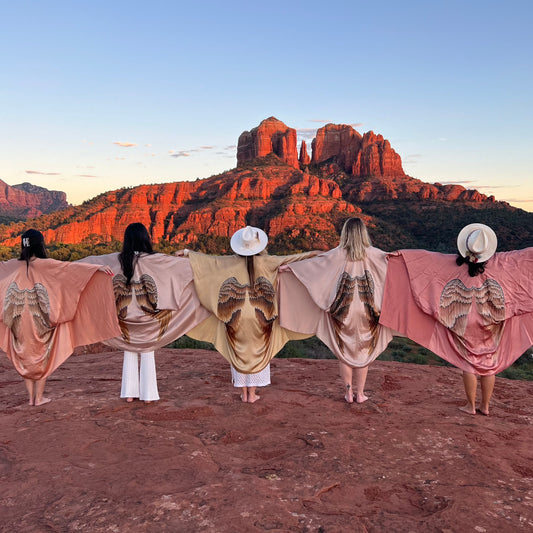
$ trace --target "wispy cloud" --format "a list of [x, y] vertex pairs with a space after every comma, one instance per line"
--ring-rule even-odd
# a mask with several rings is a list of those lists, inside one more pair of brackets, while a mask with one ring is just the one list
[[77, 177], [88, 178], [98, 178], [99, 176], [87, 174], [79, 174], [75, 176]]
[[309, 119], [310, 122], [324, 123], [324, 124], [328, 123], [332, 123], [335, 121], [330, 120], [320, 119]]
[[28, 170], [24, 171], [28, 174], [40, 175], [51, 176], [56, 176], [61, 175], [61, 173], [53, 172], [46, 172], [30, 170]]
[[521, 185], [485, 185], [487, 186], [480, 185], [482, 186], [477, 186], [478, 189], [490, 189], [488, 190], [497, 189], [504, 189], [521, 187]]
[[441, 184], [442, 185], [455, 185], [460, 184], [460, 185], [476, 183], [478, 181], [476, 180], [461, 180], [445, 181], [437, 180], [436, 182]]
[[143, 146], [147, 147], [151, 147], [153, 145], [149, 144], [146, 144]]
[[316, 128], [301, 128], [296, 130], [298, 138], [307, 140], [315, 137], [317, 130]]
[[214, 148], [213, 146], [200, 146], [200, 149], [205, 150], [210, 150]]
[[510, 203], [533, 203], [533, 198], [507, 198], [503, 201], [506, 201]]
[[179, 152], [170, 151], [174, 153], [171, 153], [170, 156], [174, 158], [185, 157], [190, 157], [190, 153], [189, 153], [185, 151], [177, 151]]
[[113, 144], [117, 145], [118, 146], [127, 148], [137, 146], [137, 144], [136, 143], [126, 142], [114, 142]]

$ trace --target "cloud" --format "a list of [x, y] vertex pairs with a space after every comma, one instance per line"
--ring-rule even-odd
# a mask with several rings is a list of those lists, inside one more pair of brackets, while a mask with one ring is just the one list
[[54, 176], [61, 175], [61, 173], [53, 172], [46, 172], [30, 170], [28, 170], [24, 171], [28, 174], [42, 175], [49, 176]]
[[75, 176], [77, 177], [88, 178], [98, 178], [99, 176], [87, 174], [79, 174]]
[[296, 130], [297, 134], [297, 137], [301, 139], [311, 139], [315, 137], [317, 130], [316, 128], [301, 128]]
[[147, 147], [151, 147], [153, 145], [149, 144], [146, 144], [143, 146]]
[[327, 123], [332, 123], [335, 121], [330, 120], [316, 119], [309, 119], [310, 122]]
[[508, 198], [503, 201], [506, 201], [510, 203], [531, 203], [533, 202], [533, 198]]
[[209, 150], [213, 149], [213, 146], [200, 146], [200, 149], [203, 150]]
[[170, 156], [174, 158], [185, 157], [189, 157], [190, 155], [191, 154], [185, 151], [181, 151], [175, 152], [172, 150]]
[[480, 189], [490, 189], [488, 190], [495, 189], [504, 189], [521, 187], [521, 185], [488, 185], [484, 186], [478, 186], [475, 188]]
[[438, 180], [434, 183], [439, 183], [442, 185], [455, 185], [462, 184], [460, 185], [466, 184], [470, 184], [475, 183], [478, 181], [476, 180], [460, 180], [446, 181], [442, 181]]
[[126, 142], [114, 142], [113, 144], [117, 145], [118, 146], [127, 148], [137, 146], [137, 144], [136, 143]]

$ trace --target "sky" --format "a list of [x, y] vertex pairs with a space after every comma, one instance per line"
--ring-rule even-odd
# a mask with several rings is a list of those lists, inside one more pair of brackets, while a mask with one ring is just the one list
[[272, 115], [298, 131], [298, 138], [310, 142], [316, 129], [328, 123], [351, 124], [361, 133], [371, 130], [384, 136], [401, 158], [406, 174], [427, 182], [458, 183], [533, 213], [533, 3], [528, 0], [319, 1], [208, 1], [154, 0], [150, 1], [0, 0], [0, 179], [11, 185], [26, 182], [67, 193], [67, 201], [75, 205], [106, 191], [143, 184], [182, 181], [208, 177], [235, 167], [238, 136]]

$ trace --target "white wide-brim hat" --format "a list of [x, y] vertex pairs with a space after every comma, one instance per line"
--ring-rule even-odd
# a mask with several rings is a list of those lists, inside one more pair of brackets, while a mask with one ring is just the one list
[[255, 227], [247, 226], [235, 232], [231, 238], [230, 244], [233, 251], [237, 254], [243, 256], [249, 256], [257, 254], [266, 248], [268, 241], [268, 237], [264, 231]]
[[460, 231], [457, 240], [458, 251], [462, 257], [467, 258], [472, 262], [477, 263], [485, 262], [493, 256], [497, 247], [497, 237], [495, 233], [489, 226], [478, 223], [474, 223], [466, 226]]

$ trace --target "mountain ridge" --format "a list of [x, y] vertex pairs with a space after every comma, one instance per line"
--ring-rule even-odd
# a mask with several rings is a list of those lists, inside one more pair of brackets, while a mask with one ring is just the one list
[[[249, 132], [243, 132], [239, 138], [236, 168], [211, 177], [194, 181], [146, 185], [103, 193], [81, 205], [23, 223], [0, 227], [0, 243], [16, 247], [20, 233], [30, 225], [43, 231], [47, 242], [75, 243], [121, 241], [125, 227], [132, 222], [141, 222], [148, 227], [154, 241], [222, 253], [229, 252], [229, 238], [235, 230], [245, 225], [261, 226], [270, 236], [270, 251], [280, 253], [313, 248], [326, 249], [336, 245], [343, 221], [350, 216], [360, 216], [368, 223], [376, 245], [390, 249], [404, 247], [420, 247], [454, 252], [454, 239], [461, 225], [474, 221], [490, 224], [501, 238], [500, 249], [533, 246], [533, 215], [476, 191], [457, 185], [432, 184], [407, 176], [403, 170], [400, 157], [383, 136], [368, 132], [362, 135], [348, 125], [327, 125], [319, 129], [312, 143], [312, 157], [304, 144], [297, 153], [296, 131], [271, 116]], [[442, 237], [435, 241], [430, 238], [435, 233]]]

